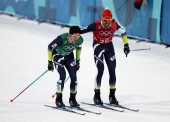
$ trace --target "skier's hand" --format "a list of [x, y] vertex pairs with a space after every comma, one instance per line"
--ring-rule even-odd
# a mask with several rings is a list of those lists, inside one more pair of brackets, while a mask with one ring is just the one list
[[80, 61], [76, 61], [76, 66], [77, 72], [79, 70], [80, 66]]
[[128, 55], [130, 51], [129, 44], [125, 44], [124, 47], [124, 52], [127, 58], [127, 54]]
[[53, 62], [52, 61], [48, 61], [48, 71], [53, 71], [54, 69]]

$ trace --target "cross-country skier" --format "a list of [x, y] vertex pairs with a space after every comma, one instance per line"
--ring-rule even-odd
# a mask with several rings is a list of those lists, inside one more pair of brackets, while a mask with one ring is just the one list
[[[83, 38], [80, 35], [81, 30], [80, 29], [78, 26], [73, 26], [69, 28], [69, 33], [65, 33], [60, 35], [55, 39], [48, 45], [48, 69], [49, 71], [53, 71], [54, 69], [53, 63], [55, 66], [55, 67], [58, 72], [60, 77], [57, 83], [56, 101], [55, 102], [57, 107], [65, 107], [65, 105], [63, 102], [62, 98], [62, 94], [64, 87], [64, 82], [66, 78], [66, 73], [65, 68], [66, 68], [69, 74], [71, 80], [70, 87], [70, 95], [69, 102], [71, 107], [74, 107], [79, 106], [79, 105], [76, 100], [77, 86], [77, 78], [76, 73], [77, 71], [80, 67], [80, 62], [81, 46], [83, 42]], [[76, 59], [75, 61], [74, 56], [73, 52], [76, 48]]]
[[98, 70], [97, 75], [95, 81], [95, 88], [94, 103], [100, 105], [104, 104], [103, 103], [101, 99], [100, 94], [101, 81], [104, 70], [104, 64], [103, 59], [104, 57], [109, 70], [110, 79], [109, 80], [110, 89], [109, 102], [112, 104], [118, 104], [118, 102], [115, 96], [116, 84], [116, 74], [115, 76], [116, 60], [115, 53], [112, 41], [113, 36], [115, 32], [116, 31], [120, 32], [123, 40], [124, 46], [124, 52], [126, 56], [127, 56], [130, 51], [126, 34], [126, 31], [112, 18], [112, 14], [110, 10], [109, 9], [105, 9], [102, 14], [101, 18], [103, 19], [99, 20], [96, 20], [85, 29], [81, 30], [81, 34], [83, 34], [89, 32], [93, 32], [93, 37], [94, 59], [96, 66]]

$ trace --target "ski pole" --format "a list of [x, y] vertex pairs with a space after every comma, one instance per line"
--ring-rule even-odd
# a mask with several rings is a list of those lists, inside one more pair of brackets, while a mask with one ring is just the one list
[[[63, 82], [66, 83], [66, 81], [71, 77], [68, 76], [66, 80]], [[52, 98], [54, 98], [56, 94], [56, 93], [52, 95]]]
[[19, 96], [27, 89], [34, 83], [48, 71], [47, 69], [44, 73], [43, 73], [37, 78], [29, 85], [22, 91], [15, 97], [14, 98], [9, 101], [12, 102]]
[[140, 49], [135, 49], [130, 51], [138, 51], [147, 50], [151, 50], [151, 48], [144, 48]]

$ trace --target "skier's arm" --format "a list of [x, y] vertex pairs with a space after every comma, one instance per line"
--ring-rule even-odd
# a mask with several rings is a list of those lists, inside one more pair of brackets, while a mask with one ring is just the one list
[[124, 44], [128, 44], [128, 39], [127, 38], [125, 29], [122, 27], [117, 23], [117, 31], [120, 32], [122, 39]]
[[63, 43], [63, 41], [61, 37], [62, 36], [59, 36], [51, 42], [48, 46], [48, 61], [52, 61], [52, 53], [55, 48]]
[[81, 46], [79, 46], [78, 48], [77, 46], [76, 53], [76, 69], [79, 70], [80, 66], [80, 60], [81, 50]]
[[80, 41], [79, 45], [76, 49], [76, 67], [78, 71], [80, 67], [80, 61], [81, 49], [83, 48], [81, 48], [83, 41], [83, 39], [84, 38], [80, 37]]
[[76, 61], [80, 61], [81, 50], [81, 46], [79, 46], [76, 50]]
[[81, 34], [88, 33], [86, 32], [91, 32], [96, 30], [96, 25], [97, 24], [93, 23], [91, 24], [85, 29], [81, 30]]
[[125, 29], [122, 27], [117, 23], [117, 29], [121, 34], [122, 39], [124, 44], [124, 52], [127, 58], [128, 53], [129, 55], [130, 50], [128, 42], [128, 38], [127, 38]]

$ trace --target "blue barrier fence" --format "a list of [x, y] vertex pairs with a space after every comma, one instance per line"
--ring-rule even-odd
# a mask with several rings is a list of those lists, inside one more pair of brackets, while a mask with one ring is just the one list
[[135, 9], [133, 4], [135, 0], [0, 0], [0, 11], [3, 11], [5, 13], [12, 14], [16, 16], [22, 16], [40, 21], [47, 21], [56, 23], [60, 24], [71, 25], [78, 25], [82, 27], [86, 27], [96, 19], [100, 19], [101, 14], [103, 10], [107, 7], [112, 11], [113, 16], [126, 30], [128, 36], [146, 39], [152, 40], [154, 42], [159, 43], [163, 43], [169, 45], [170, 43], [169, 36], [170, 38], [170, 14], [168, 13], [170, 9], [168, 5], [170, 5], [170, 0], [147, 0], [147, 3], [142, 4], [141, 10]]

